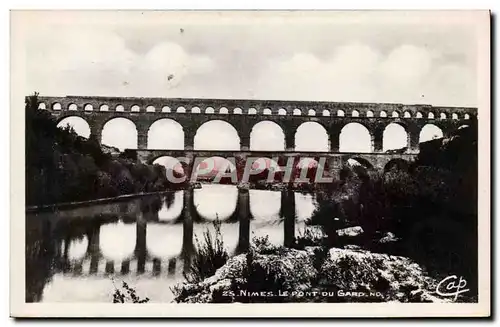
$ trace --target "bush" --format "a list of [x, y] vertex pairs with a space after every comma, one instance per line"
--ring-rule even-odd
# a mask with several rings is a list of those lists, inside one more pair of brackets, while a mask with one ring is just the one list
[[137, 294], [135, 289], [129, 286], [126, 282], [122, 282], [122, 286], [121, 289], [115, 287], [115, 291], [113, 294], [113, 303], [145, 303], [149, 302], [150, 299], [147, 297], [143, 299], [140, 298]]

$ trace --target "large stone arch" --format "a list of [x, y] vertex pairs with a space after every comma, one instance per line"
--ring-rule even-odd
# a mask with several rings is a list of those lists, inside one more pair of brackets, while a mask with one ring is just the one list
[[65, 117], [59, 120], [56, 127], [63, 128], [67, 126], [71, 126], [78, 135], [83, 137], [85, 138], [89, 138], [91, 133], [91, 128], [89, 124], [84, 118], [77, 116], [65, 116]]
[[135, 123], [130, 118], [121, 116], [119, 117], [114, 117], [110, 119], [105, 122], [102, 128], [101, 135], [101, 143], [105, 145], [119, 148], [122, 152], [125, 149], [134, 149], [138, 148], [138, 131]]
[[339, 137], [339, 152], [349, 152], [368, 153], [373, 152], [372, 136], [368, 128], [364, 125], [358, 122], [352, 122], [343, 126], [340, 132]]
[[385, 127], [383, 133], [383, 141], [382, 139], [383, 147], [383, 152], [394, 150], [396, 150], [409, 147], [409, 134], [405, 126], [400, 123], [396, 122], [392, 122]]
[[384, 168], [384, 172], [388, 172], [392, 170], [399, 170], [408, 171], [410, 165], [408, 161], [401, 158], [395, 158], [390, 160], [385, 164]]
[[238, 132], [232, 124], [224, 120], [217, 119], [207, 121], [200, 125], [196, 131], [193, 144], [195, 150], [240, 150], [240, 144], [241, 140]]
[[148, 130], [147, 139], [147, 149], [169, 149], [180, 150], [184, 149], [184, 131], [182, 125], [178, 122], [172, 119], [166, 118], [162, 118], [153, 122], [150, 126]]
[[307, 151], [328, 152], [330, 148], [329, 142], [329, 138], [327, 130], [323, 125], [317, 122], [309, 121], [303, 123], [299, 125], [295, 133], [295, 151]]
[[419, 136], [419, 143], [420, 143], [443, 137], [443, 130], [435, 124], [429, 123], [425, 125], [424, 125], [420, 131]]
[[273, 121], [268, 120], [264, 120], [257, 123], [252, 127], [250, 134], [250, 150], [269, 151], [284, 151], [286, 146], [285, 141], [285, 133], [282, 127], [277, 123]]

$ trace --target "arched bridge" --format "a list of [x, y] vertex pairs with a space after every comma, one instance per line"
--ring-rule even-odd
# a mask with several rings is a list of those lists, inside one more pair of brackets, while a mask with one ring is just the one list
[[[194, 151], [196, 133], [203, 124], [213, 120], [219, 120], [229, 123], [237, 132], [240, 142], [239, 151], [203, 151], [204, 155], [244, 157], [253, 156], [271, 157], [296, 155], [314, 157], [324, 154], [329, 158], [337, 160], [337, 164], [345, 161], [347, 157], [361, 156], [370, 162], [374, 167], [381, 168], [393, 158], [410, 159], [419, 152], [419, 143], [422, 129], [427, 125], [431, 124], [441, 130], [444, 137], [448, 136], [461, 126], [477, 124], [477, 109], [464, 107], [439, 107], [428, 105], [412, 105], [385, 103], [368, 103], [256, 100], [212, 99], [127, 98], [104, 97], [65, 96], [67, 97], [39, 97], [40, 109], [48, 110], [60, 121], [68, 117], [81, 117], [88, 123], [91, 134], [101, 141], [103, 129], [108, 122], [116, 118], [125, 118], [135, 125], [137, 136], [137, 152], [141, 160], [148, 161], [162, 155], [177, 156], [198, 155], [202, 153]], [[250, 135], [254, 126], [263, 121], [269, 121], [279, 126], [284, 134], [284, 146], [283, 151], [268, 153], [250, 151]], [[182, 128], [184, 145], [182, 150], [157, 149], [148, 144], [148, 137], [152, 125], [163, 119], [175, 120]], [[295, 135], [299, 127], [306, 122], [313, 122], [322, 127], [328, 136], [328, 148], [323, 152], [309, 153], [297, 151], [295, 141]], [[371, 142], [369, 153], [347, 153], [341, 149], [339, 140], [343, 129], [351, 123], [359, 123], [368, 131]], [[383, 151], [384, 132], [389, 124], [397, 124], [406, 130], [406, 147], [397, 153], [388, 153]]]

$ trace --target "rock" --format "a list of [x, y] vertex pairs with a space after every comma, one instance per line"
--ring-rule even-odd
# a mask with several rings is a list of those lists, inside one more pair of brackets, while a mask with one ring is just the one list
[[340, 237], [345, 236], [353, 237], [361, 235], [364, 232], [361, 226], [353, 226], [355, 227], [350, 227], [342, 229], [340, 229], [336, 231], [338, 236]]
[[[212, 276], [197, 284], [191, 284], [185, 283], [177, 286], [174, 292], [175, 302], [202, 303], [217, 303], [251, 301], [258, 300], [258, 297], [248, 297], [245, 292], [258, 291], [267, 291], [277, 293], [287, 291], [305, 291], [312, 287], [311, 283], [318, 271], [314, 268], [311, 256], [308, 252], [291, 249], [283, 249], [275, 254], [265, 254], [255, 253], [251, 256], [244, 254], [239, 255], [232, 258]], [[248, 257], [251, 257], [250, 270], [247, 263]]]
[[386, 243], [395, 242], [399, 240], [395, 235], [395, 234], [391, 232], [387, 232], [378, 242], [382, 244]]
[[[331, 248], [328, 257], [320, 269], [319, 276], [319, 283], [325, 287], [345, 291], [353, 291], [371, 293], [379, 293], [382, 301], [411, 302], [436, 302], [438, 299], [430, 295], [425, 289], [428, 284], [428, 278], [421, 267], [407, 258], [403, 257], [377, 253], [373, 253], [363, 250], [354, 250]], [[419, 290], [423, 293], [415, 292]]]
[[349, 244], [343, 246], [344, 249], [353, 250], [362, 250], [361, 246], [357, 245]]

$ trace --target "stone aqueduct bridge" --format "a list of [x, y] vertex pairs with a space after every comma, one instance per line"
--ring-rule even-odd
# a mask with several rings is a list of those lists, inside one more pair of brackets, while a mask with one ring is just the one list
[[[179, 155], [179, 151], [148, 149], [148, 132], [151, 125], [159, 119], [168, 118], [176, 121], [183, 127], [184, 137], [184, 149], [188, 154], [197, 155], [193, 151], [195, 133], [201, 125], [212, 120], [226, 121], [236, 129], [240, 139], [240, 157], [255, 153], [250, 151], [250, 134], [254, 125], [262, 121], [272, 121], [281, 127], [285, 137], [285, 151], [282, 155], [287, 153], [302, 154], [295, 152], [295, 133], [301, 124], [307, 122], [316, 122], [324, 127], [329, 137], [329, 157], [337, 157], [342, 159], [359, 155], [370, 161], [374, 167], [381, 168], [392, 158], [400, 158], [409, 159], [419, 151], [419, 138], [421, 129], [427, 124], [433, 124], [441, 129], [445, 137], [464, 124], [470, 125], [477, 121], [477, 109], [462, 107], [438, 107], [427, 105], [412, 105], [381, 103], [319, 102], [258, 100], [140, 98], [92, 97], [74, 96], [65, 97], [38, 97], [42, 107], [50, 111], [59, 121], [67, 117], [74, 116], [81, 117], [87, 121], [94, 136], [101, 141], [103, 126], [111, 119], [121, 117], [128, 119], [134, 123], [137, 130], [139, 157], [149, 162], [162, 155]], [[372, 154], [349, 154], [339, 152], [339, 138], [342, 127], [353, 122], [362, 124], [368, 129], [372, 142]], [[390, 123], [396, 123], [404, 127], [407, 133], [407, 148], [404, 155], [398, 154], [383, 154], [383, 132]], [[272, 157], [272, 152], [267, 153], [259, 152], [264, 157]], [[218, 151], [217, 155], [237, 154]], [[204, 151], [204, 155], [215, 155], [208, 152]]]

